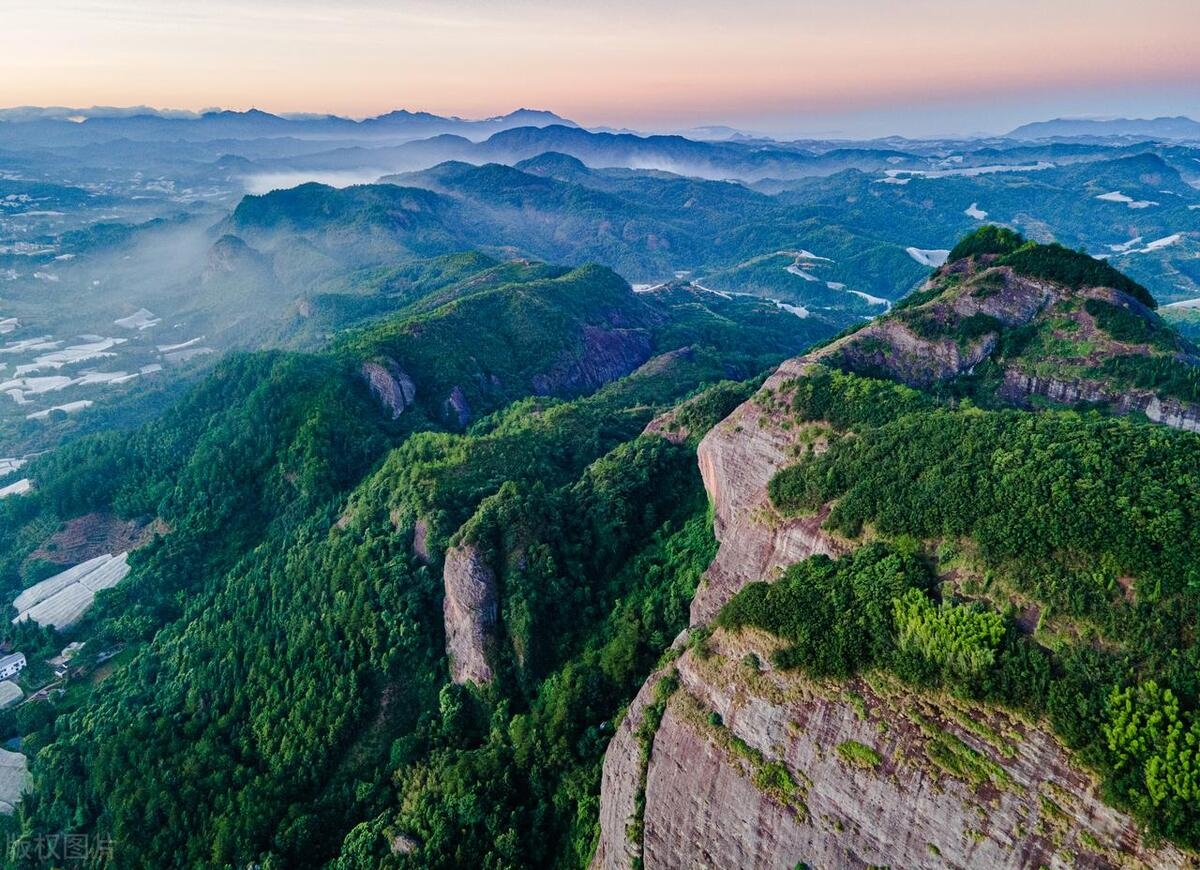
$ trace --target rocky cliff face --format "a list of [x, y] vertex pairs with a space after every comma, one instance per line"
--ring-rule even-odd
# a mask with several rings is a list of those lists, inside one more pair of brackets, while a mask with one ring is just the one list
[[[1117, 357], [1175, 372], [1200, 364], [1195, 348], [1175, 336], [1137, 296], [1137, 288], [1073, 287], [1028, 276], [987, 257], [947, 264], [905, 308], [802, 358], [784, 363], [755, 395], [707, 434], [698, 447], [700, 470], [713, 505], [718, 551], [691, 604], [692, 641], [676, 641], [680, 658], [645, 683], [610, 743], [603, 768], [600, 842], [592, 865], [597, 868], [988, 867], [1170, 868], [1199, 866], [1197, 857], [1162, 843], [1147, 843], [1132, 818], [1104, 804], [1097, 781], [1073, 760], [1045, 722], [1028, 721], [1004, 710], [912, 688], [879, 673], [827, 684], [767, 665], [778, 641], [754, 632], [705, 634], [720, 609], [749, 582], [774, 580], [783, 568], [816, 554], [841, 555], [852, 546], [821, 527], [830, 508], [806, 518], [784, 518], [771, 506], [767, 486], [780, 468], [826, 448], [831, 429], [819, 421], [799, 424], [790, 410], [794, 380], [816, 363], [922, 387], [969, 377], [986, 361], [986, 377], [958, 382], [970, 390], [994, 390], [996, 400], [1012, 405], [1097, 403], [1177, 428], [1200, 432], [1200, 408], [1104, 377], [1105, 361]], [[654, 431], [674, 432], [667, 417]]]
[[[644, 685], [610, 743], [603, 769], [600, 837], [594, 868], [679, 867], [793, 868], [801, 861], [811, 867], [1190, 867], [1195, 858], [1167, 845], [1148, 845], [1130, 817], [1104, 804], [1094, 779], [1071, 760], [1046, 724], [947, 696], [923, 694], [880, 675], [823, 685], [768, 665], [775, 641], [761, 635], [717, 633], [705, 646], [694, 646]], [[706, 435], [699, 446], [699, 465], [713, 506], [719, 553], [703, 578], [690, 610], [692, 626], [705, 626], [746, 583], [774, 578], [781, 569], [814, 554], [840, 555], [850, 547], [820, 527], [827, 515], [785, 520], [770, 505], [767, 488], [775, 472], [805, 451], [825, 448], [822, 423], [796, 425], [788, 411], [791, 381], [827, 354], [821, 353], [784, 363], [756, 395]], [[1189, 410], [1157, 401], [1125, 408], [1189, 429], [1197, 419]], [[1026, 396], [1044, 391], [1057, 402], [1089, 401], [1087, 394], [1013, 377], [1011, 389]], [[665, 702], [662, 688], [673, 678], [679, 685]]]
[[1007, 370], [999, 394], [1008, 402], [1021, 406], [1028, 406], [1036, 396], [1064, 406], [1085, 403], [1108, 404], [1117, 414], [1142, 413], [1153, 422], [1187, 431], [1200, 432], [1200, 406], [1160, 398], [1149, 391], [1137, 390], [1114, 395], [1112, 391], [1101, 385], [1082, 380], [1066, 380], [1049, 377], [1040, 377]]
[[855, 340], [842, 345], [836, 361], [839, 367], [858, 372], [894, 372], [899, 380], [911, 386], [923, 387], [967, 373], [991, 354], [997, 346], [997, 335], [991, 334], [962, 346], [952, 338], [929, 339], [918, 336], [905, 324], [894, 321], [874, 324]]
[[533, 392], [544, 395], [574, 394], [594, 390], [633, 371], [649, 359], [653, 348], [650, 334], [644, 329], [615, 328], [585, 325], [580, 336], [579, 352], [568, 353], [554, 363], [550, 369], [532, 377]]
[[259, 277], [270, 274], [270, 262], [268, 258], [247, 244], [239, 237], [227, 234], [219, 238], [209, 249], [202, 278], [206, 282], [213, 280], [220, 276], [241, 273]]
[[379, 361], [364, 362], [360, 368], [361, 375], [367, 382], [372, 393], [390, 414], [392, 419], [396, 419], [415, 402], [416, 387], [410, 376], [402, 370], [394, 360], [387, 358]]
[[846, 683], [818, 683], [767, 666], [773, 640], [760, 635], [718, 635], [686, 652], [675, 664], [677, 687], [661, 707], [661, 722], [650, 738], [637, 733], [653, 704], [653, 680], [644, 688], [612, 743], [604, 765], [601, 840], [592, 867], [627, 868], [640, 857], [645, 867], [793, 868], [800, 862], [813, 867], [1164, 868], [1192, 866], [1187, 856], [1171, 846], [1148, 845], [1128, 817], [1103, 804], [1095, 783], [1039, 724], [947, 696], [921, 694], [876, 675]]
[[721, 545], [716, 558], [705, 574], [691, 606], [691, 623], [697, 626], [708, 622], [733, 595], [749, 582], [768, 578], [781, 569], [814, 554], [838, 555], [846, 548], [820, 528], [827, 515], [787, 519], [781, 518], [770, 504], [766, 485], [780, 467], [794, 461], [803, 430], [780, 426], [785, 410], [781, 402], [764, 400], [766, 396], [780, 393], [786, 380], [800, 376], [808, 362], [803, 358], [785, 362], [765, 384], [760, 392], [707, 434], [698, 447], [698, 458], [704, 484], [714, 506], [716, 538]]
[[473, 416], [473, 412], [461, 386], [455, 385], [443, 404], [443, 413], [445, 417], [460, 429], [465, 428]]
[[443, 605], [447, 648], [453, 682], [460, 684], [472, 682], [482, 685], [492, 680], [492, 669], [488, 659], [488, 652], [498, 614], [498, 597], [495, 573], [476, 546], [465, 543], [450, 548], [446, 553], [444, 571], [445, 600]]
[[[963, 291], [950, 288], [934, 301], [876, 321], [849, 336], [814, 353], [813, 357], [848, 370], [867, 374], [881, 373], [912, 386], [925, 387], [969, 373], [998, 349], [999, 329], [1026, 326], [1053, 304], [1064, 297], [1051, 283], [1014, 274], [1011, 269], [999, 268], [982, 277], [971, 275], [968, 265], [960, 262], [949, 266], [926, 283], [919, 292], [932, 293], [952, 281], [965, 282]], [[984, 318], [996, 329], [964, 337], [959, 325], [971, 318]]]

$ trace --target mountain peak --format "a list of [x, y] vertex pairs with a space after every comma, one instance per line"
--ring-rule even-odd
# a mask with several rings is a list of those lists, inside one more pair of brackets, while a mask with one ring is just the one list
[[546, 151], [539, 155], [516, 163], [514, 168], [527, 173], [537, 175], [568, 179], [592, 173], [584, 162], [571, 155], [556, 151]]
[[1155, 301], [1146, 289], [1105, 262], [1061, 246], [1030, 243], [1013, 231], [988, 225], [959, 241], [948, 260], [922, 287], [897, 304], [889, 314], [815, 353], [812, 357], [840, 369], [972, 399], [981, 405], [1097, 405], [1116, 413], [1137, 412], [1184, 428], [1200, 430], [1200, 352], [1154, 313]]

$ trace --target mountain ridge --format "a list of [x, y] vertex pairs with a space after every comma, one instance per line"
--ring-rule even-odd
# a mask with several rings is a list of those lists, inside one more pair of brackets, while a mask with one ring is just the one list
[[1098, 137], [1125, 137], [1193, 141], [1200, 140], [1200, 122], [1184, 116], [1144, 119], [1117, 118], [1113, 119], [1059, 118], [1025, 124], [1010, 131], [1006, 137], [1017, 139], [1064, 139]]
[[[969, 372], [970, 364], [921, 380], [924, 393], [896, 382], [913, 373], [894, 345], [879, 348], [868, 373], [836, 356], [845, 346], [887, 339], [869, 326], [779, 366], [757, 393], [704, 435], [696, 456], [711, 501], [718, 549], [691, 602], [690, 629], [639, 692], [606, 751], [595, 868], [677, 867], [703, 860], [725, 865], [946, 866], [1022, 867], [1068, 860], [1092, 868], [1193, 866], [1198, 840], [1189, 787], [1148, 798], [1167, 748], [1127, 751], [1145, 717], [1177, 703], [1167, 684], [1188, 695], [1179, 727], [1197, 729], [1189, 676], [1163, 663], [1197, 651], [1187, 633], [1143, 633], [1166, 612], [1183, 614], [1193, 606], [1192, 530], [1149, 528], [1138, 521], [1139, 512], [1200, 512], [1192, 488], [1200, 441], [1195, 432], [1050, 404], [1029, 411], [1002, 393], [985, 409], [961, 394], [936, 388]], [[967, 238], [895, 320], [958, 290], [947, 275], [997, 275], [998, 247], [1028, 258], [986, 300], [1007, 295], [1013, 322], [1035, 322], [1043, 306], [1114, 296], [1063, 279], [1073, 258], [992, 229]], [[988, 628], [982, 658], [965, 665], [943, 634], [952, 622]], [[1143, 323], [1154, 313], [1131, 295], [1117, 290]], [[1122, 644], [1135, 663], [1089, 645]]]
[[948, 388], [986, 404], [1013, 403], [1027, 407], [1042, 402], [1104, 406], [1121, 413], [1137, 412], [1179, 428], [1200, 431], [1200, 351], [1155, 314], [1156, 302], [1144, 288], [1102, 262], [1059, 246], [1030, 243], [1012, 232], [988, 226], [961, 241], [927, 283], [897, 304], [891, 313], [812, 354], [813, 360], [863, 375], [886, 377], [918, 388]]

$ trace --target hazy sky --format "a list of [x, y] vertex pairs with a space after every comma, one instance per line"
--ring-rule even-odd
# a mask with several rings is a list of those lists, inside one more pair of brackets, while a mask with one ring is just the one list
[[778, 133], [909, 134], [996, 131], [1048, 115], [1200, 114], [1200, 11], [1195, 0], [774, 0], [557, 0], [454, 0], [406, 2], [359, 0], [0, 0], [0, 105], [147, 105], [185, 108], [222, 107], [369, 115], [400, 107], [471, 116], [498, 114], [520, 106], [550, 108], [585, 124], [667, 129], [702, 123], [727, 123]]

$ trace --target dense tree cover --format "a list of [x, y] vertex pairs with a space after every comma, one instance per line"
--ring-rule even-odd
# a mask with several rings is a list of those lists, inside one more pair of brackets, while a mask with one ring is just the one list
[[[514, 678], [527, 693], [551, 665], [563, 661], [579, 642], [579, 634], [604, 618], [620, 593], [620, 577], [611, 576], [612, 566], [621, 564], [661, 526], [702, 511], [695, 487], [694, 452], [654, 436], [625, 443], [591, 465], [574, 485], [558, 492], [548, 492], [540, 485], [524, 493], [511, 483], [487, 500], [455, 539], [478, 547], [498, 570], [505, 642], [511, 647]], [[659, 636], [652, 644], [661, 649], [671, 639]]]
[[[278, 818], [280, 788], [305, 786], [275, 773], [291, 756], [282, 737], [302, 716], [305, 729], [329, 727], [360, 714], [361, 694], [329, 689], [337, 704], [322, 703], [317, 669], [302, 667], [286, 650], [317, 649], [344, 665], [358, 650], [335, 655], [339, 625], [305, 618], [291, 628], [299, 647], [260, 646], [264, 610], [281, 596], [297, 615], [320, 612], [321, 589], [283, 581], [284, 563], [295, 544], [318, 534], [329, 504], [376, 460], [395, 434], [358, 377], [327, 358], [277, 354], [232, 357], [166, 416], [131, 434], [93, 437], [63, 447], [33, 465], [41, 485], [26, 509], [36, 512], [15, 543], [4, 542], [10, 565], [57, 518], [103, 507], [130, 516], [158, 516], [169, 533], [132, 556], [133, 572], [119, 587], [101, 595], [79, 634], [98, 652], [114, 641], [155, 641], [99, 687], [90, 703], [70, 713], [77, 696], [27, 707], [48, 715], [16, 721], [34, 762], [37, 790], [23, 806], [21, 827], [27, 831], [82, 830], [121, 838], [128, 862], [161, 867], [153, 855], [170, 855], [181, 865], [223, 860], [240, 834]], [[249, 707], [256, 679], [270, 684], [275, 707], [251, 732]], [[363, 584], [346, 606], [360, 613], [377, 590]], [[184, 841], [195, 825], [211, 836], [201, 852]], [[302, 565], [328, 579], [345, 570], [301, 560]], [[355, 642], [376, 650], [379, 634], [353, 631]], [[285, 703], [277, 693], [295, 680], [301, 683]], [[240, 715], [246, 723], [235, 735], [229, 726]], [[174, 761], [185, 774], [163, 772]]]
[[321, 277], [304, 290], [303, 299], [277, 327], [273, 337], [286, 347], [317, 350], [324, 346], [329, 336], [349, 328], [360, 329], [396, 316], [430, 310], [461, 293], [469, 285], [476, 290], [562, 275], [568, 269], [540, 262], [516, 261], [501, 262], [474, 251], [351, 270], [347, 273], [339, 270]]
[[894, 652], [895, 603], [908, 591], [929, 586], [928, 570], [911, 554], [896, 553], [878, 544], [861, 548], [852, 555], [836, 562], [826, 557], [815, 557], [791, 567], [783, 579], [772, 584], [754, 583], [747, 587], [722, 610], [717, 624], [730, 628], [753, 624], [789, 641], [793, 646], [776, 655], [779, 667], [800, 666], [820, 676], [847, 676], [864, 668], [888, 662]]
[[1150, 343], [1163, 350], [1171, 351], [1176, 349], [1178, 340], [1174, 332], [1170, 330], [1157, 318], [1147, 317], [1138, 312], [1130, 310], [1128, 306], [1115, 305], [1100, 299], [1090, 298], [1085, 301], [1085, 310], [1095, 319], [1097, 326], [1115, 340], [1123, 343], [1138, 344]]
[[1012, 253], [1024, 244], [1025, 240], [1019, 233], [998, 225], [988, 224], [961, 238], [949, 253], [947, 260], [952, 262], [973, 256], [988, 255], [1004, 255]]
[[911, 590], [893, 601], [894, 617], [900, 654], [918, 659], [955, 682], [964, 683], [980, 676], [995, 664], [997, 650], [1005, 635], [1005, 625], [1001, 616], [981, 606], [965, 606], [946, 603], [936, 606], [918, 590]]
[[724, 381], [716, 384], [676, 408], [667, 426], [668, 432], [684, 434], [690, 443], [697, 444], [702, 436], [731, 413], [751, 396], [761, 381], [757, 380], [738, 382]]
[[[422, 412], [388, 420], [358, 373], [357, 359], [390, 325], [345, 338], [332, 353], [235, 355], [160, 419], [132, 432], [80, 439], [36, 462], [37, 494], [2, 507], [18, 531], [0, 545], [0, 564], [34, 579], [24, 557], [65, 519], [94, 509], [159, 520], [163, 535], [133, 555], [131, 576], [103, 596], [77, 633], [98, 651], [118, 640], [131, 645], [125, 664], [88, 694], [85, 686], [0, 724], [23, 734], [36, 782], [14, 825], [28, 837], [72, 831], [113, 837], [121, 866], [315, 866], [334, 858], [347, 831], [346, 860], [388, 846], [378, 827], [399, 824], [422, 843], [418, 865], [454, 865], [467, 847], [503, 828], [519, 863], [541, 867], [557, 855], [584, 862], [596, 835], [600, 759], [619, 710], [686, 620], [687, 604], [714, 548], [692, 448], [638, 435], [654, 415], [712, 381], [788, 352], [799, 319], [764, 321], [760, 347], [726, 353], [735, 320], [709, 328], [712, 312], [684, 307], [672, 335], [695, 343], [581, 399], [526, 398], [474, 422], [465, 433], [439, 432]], [[495, 686], [476, 692], [446, 686], [440, 563], [449, 538], [469, 519], [461, 535], [488, 547], [502, 567], [502, 632]], [[446, 371], [495, 373], [512, 355], [468, 343], [465, 329], [442, 349]], [[537, 282], [501, 295], [528, 295], [531, 318], [550, 300], [561, 310], [608, 304], [602, 293], [588, 302], [586, 282], [559, 289]], [[696, 438], [731, 399], [729, 384], [696, 396]], [[437, 318], [421, 315], [412, 341], [447, 338]], [[463, 786], [472, 796], [447, 806], [440, 795]], [[664, 328], [670, 307], [651, 309], [650, 327]], [[633, 294], [614, 283], [612, 300], [624, 304]], [[433, 311], [473, 304], [458, 296]], [[750, 312], [735, 306], [716, 320]]]
[[1046, 688], [1048, 671], [1045, 659], [1020, 642], [1012, 622], [971, 602], [934, 602], [930, 597], [938, 582], [925, 561], [918, 557], [915, 540], [902, 538], [893, 545], [869, 544], [836, 561], [818, 555], [793, 566], [775, 584], [753, 583], [741, 591], [719, 614], [717, 624], [725, 628], [758, 627], [788, 641], [790, 645], [774, 654], [774, 664], [780, 668], [799, 667], [816, 676], [845, 677], [869, 668], [889, 668], [911, 682], [931, 686], [945, 686], [968, 696], [1024, 705]]
[[1164, 828], [1188, 830], [1195, 822], [1190, 817], [1200, 799], [1200, 726], [1195, 711], [1181, 710], [1178, 698], [1168, 689], [1161, 688], [1153, 679], [1133, 687], [1114, 689], [1109, 700], [1109, 718], [1103, 730], [1116, 776], [1130, 779], [1129, 789], [1137, 803], [1137, 807], [1144, 815], [1169, 814], [1163, 821]]
[[684, 289], [658, 294], [634, 294], [627, 283], [612, 271], [596, 266], [584, 266], [561, 275], [498, 285], [474, 281], [424, 300], [410, 316], [390, 319], [339, 340], [336, 350], [355, 359], [384, 357], [395, 361], [419, 386], [415, 402], [430, 419], [454, 424], [459, 414], [447, 407], [447, 400], [457, 391], [473, 419], [530, 394], [579, 396], [636, 367], [656, 353], [678, 351], [686, 356], [718, 354], [726, 376], [747, 377], [833, 331], [827, 322], [800, 318], [757, 300], [731, 299]]
[[1154, 391], [1160, 396], [1193, 403], [1200, 402], [1200, 366], [1170, 356], [1145, 356], [1136, 353], [1107, 358], [1088, 372], [1095, 377]]
[[826, 421], [839, 430], [853, 429], [861, 426], [880, 426], [901, 416], [937, 407], [935, 401], [917, 390], [892, 382], [860, 377], [814, 364], [804, 377], [785, 383], [782, 388], [790, 397], [792, 409], [798, 419], [804, 421]]
[[[509, 563], [502, 577], [502, 638], [496, 658], [501, 673], [496, 684], [480, 692], [453, 688], [444, 693], [439, 717], [422, 736], [433, 748], [425, 758], [396, 771], [397, 806], [347, 835], [337, 868], [486, 866], [579, 867], [589, 861], [597, 838], [600, 771], [604, 749], [620, 714], [673, 636], [687, 624], [687, 610], [699, 576], [716, 553], [693, 456], [661, 439], [623, 446], [587, 471], [576, 483], [553, 494], [507, 488], [483, 508], [470, 533], [492, 538], [493, 556]], [[406, 838], [412, 851], [401, 856], [390, 849], [397, 836]], [[644, 495], [657, 511], [629, 498], [631, 492]]]
[[931, 340], [949, 337], [964, 346], [987, 334], [1000, 332], [1003, 328], [1003, 323], [993, 316], [980, 312], [965, 316], [952, 312], [920, 312], [904, 321], [920, 337]]
[[793, 663], [825, 673], [827, 649], [804, 647], [803, 637], [853, 638], [868, 616], [891, 638], [892, 654], [849, 657], [850, 667], [884, 664], [912, 682], [940, 682], [974, 697], [1000, 701], [1047, 715], [1064, 740], [1104, 774], [1110, 794], [1158, 832], [1192, 846], [1200, 845], [1200, 819], [1193, 789], [1194, 716], [1200, 699], [1200, 649], [1195, 634], [1200, 578], [1194, 555], [1200, 548], [1200, 436], [1121, 419], [1066, 412], [1031, 413], [933, 407], [893, 384], [817, 370], [797, 383], [794, 407], [799, 418], [830, 420], [827, 408], [842, 410], [834, 424], [851, 435], [834, 436], [826, 453], [806, 456], [770, 481], [771, 500], [785, 513], [807, 512], [833, 502], [827, 526], [853, 540], [867, 528], [898, 541], [969, 542], [974, 560], [1004, 588], [1075, 626], [1044, 649], [1017, 630], [1011, 616], [988, 610], [985, 601], [936, 603], [926, 596], [935, 578], [890, 593], [895, 603], [881, 618], [842, 588], [838, 607], [818, 606], [798, 596], [824, 597], [818, 572], [842, 573], [850, 590], [858, 581], [854, 561], [882, 552], [876, 544], [861, 549], [832, 568], [821, 560], [791, 569], [786, 584], [803, 583], [808, 590], [775, 592], [787, 614], [747, 611], [768, 593], [749, 589], [732, 602], [722, 620], [767, 626], [796, 643]]
[[388, 455], [380, 471], [351, 498], [351, 512], [361, 498], [381, 497], [400, 524], [422, 523], [428, 549], [440, 551], [483, 499], [497, 492], [504, 482], [538, 481], [549, 490], [564, 485], [584, 470], [587, 464], [623, 442], [633, 439], [662, 407], [694, 392], [698, 392], [685, 406], [696, 405], [709, 410], [693, 421], [693, 431], [701, 434], [724, 417], [715, 413], [730, 402], [728, 384], [700, 389], [704, 383], [717, 379], [724, 370], [720, 355], [699, 351], [689, 355], [677, 355], [608, 385], [590, 396], [570, 401], [542, 397], [527, 398], [474, 423], [465, 434], [429, 431], [415, 433], [400, 449]]
[[155, 622], [177, 609], [169, 600], [209, 567], [229, 563], [262, 538], [274, 517], [287, 515], [292, 523], [359, 478], [386, 446], [395, 428], [385, 422], [363, 384], [347, 366], [325, 358], [279, 353], [231, 356], [201, 385], [175, 404], [169, 412], [133, 432], [102, 433], [73, 441], [35, 461], [28, 471], [39, 483], [34, 494], [3, 508], [11, 513], [15, 534], [0, 543], [0, 564], [11, 568], [2, 576], [11, 583], [24, 557], [60, 519], [107, 508], [127, 518], [156, 517], [178, 532], [149, 550], [186, 561], [159, 575], [154, 567], [139, 573], [156, 574], [146, 589], [131, 597], [138, 609], [168, 608]]

